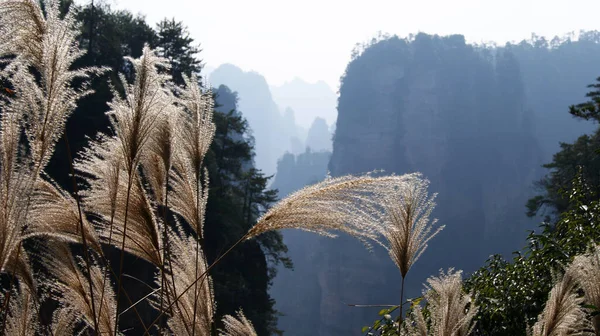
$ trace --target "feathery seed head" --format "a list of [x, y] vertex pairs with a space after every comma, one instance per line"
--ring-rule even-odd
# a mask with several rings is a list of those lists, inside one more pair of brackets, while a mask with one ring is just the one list
[[[596, 246], [592, 249], [583, 255], [576, 256], [567, 270], [567, 273], [571, 274], [584, 292], [585, 302], [596, 307], [600, 307], [600, 246]], [[592, 318], [593, 327], [597, 334], [600, 333], [600, 316], [597, 315]]]
[[246, 318], [241, 308], [237, 313], [235, 317], [230, 315], [225, 315], [222, 319], [224, 325], [226, 330], [219, 330], [219, 336], [258, 336], [251, 322]]
[[43, 59], [43, 49], [42, 47], [44, 35], [46, 31], [46, 21], [37, 1], [31, 0], [5, 0], [0, 3], [0, 37], [0, 57], [9, 55], [18, 57], [29, 62], [36, 67], [40, 67]]
[[268, 231], [294, 228], [317, 233], [331, 237], [335, 237], [334, 231], [344, 232], [359, 239], [368, 245], [367, 239], [377, 240], [382, 212], [381, 199], [404, 185], [405, 177], [401, 176], [393, 176], [374, 177], [368, 174], [360, 177], [346, 176], [334, 178], [330, 177], [319, 183], [304, 188], [292, 194], [279, 202], [262, 216], [248, 234], [249, 239]]
[[558, 280], [550, 292], [545, 307], [531, 331], [532, 336], [552, 336], [575, 335], [594, 335], [583, 331], [589, 327], [589, 322], [585, 312], [580, 305], [584, 300], [576, 295], [577, 284], [573, 272], [567, 271], [562, 278]]
[[427, 190], [430, 181], [422, 178], [420, 173], [405, 175], [404, 184], [391, 193], [384, 195], [382, 204], [385, 210], [383, 225], [377, 227], [379, 232], [385, 240], [384, 246], [389, 252], [392, 259], [399, 269], [404, 278], [410, 269], [427, 247], [427, 242], [442, 230], [443, 226], [437, 228], [433, 231], [437, 220], [429, 220], [435, 205], [436, 193], [429, 197]]
[[[42, 263], [53, 278], [45, 282], [57, 301], [81, 314], [83, 321], [90, 326], [94, 326], [94, 316], [91, 301], [91, 295], [87, 277], [82, 271], [83, 260], [76, 261], [72, 254], [68, 245], [57, 241], [51, 241], [40, 249], [39, 256]], [[96, 312], [100, 311], [99, 307], [102, 306], [98, 322], [100, 333], [109, 334], [113, 332], [116, 312], [116, 299], [112, 288], [109, 283], [104, 284], [104, 269], [95, 264], [91, 266], [91, 277], [94, 298], [96, 305]]]
[[139, 59], [127, 58], [132, 64], [135, 72], [135, 82], [129, 85], [122, 75], [120, 76], [125, 92], [125, 97], [121, 98], [118, 92], [114, 92], [113, 101], [109, 103], [110, 109], [109, 114], [114, 130], [117, 135], [126, 165], [126, 169], [130, 173], [136, 168], [154, 132], [163, 112], [168, 109], [173, 102], [172, 95], [165, 85], [170, 77], [159, 72], [157, 68], [168, 68], [168, 63], [166, 59], [158, 57], [149, 47], [145, 45], [142, 55]]
[[[11, 103], [12, 109], [22, 111], [26, 125], [25, 131], [30, 147], [32, 158], [38, 172], [44, 168], [51, 156], [56, 143], [63, 133], [67, 118], [75, 109], [78, 100], [91, 93], [89, 79], [91, 74], [100, 74], [108, 69], [94, 67], [72, 70], [73, 63], [85, 53], [77, 47], [77, 31], [74, 15], [70, 12], [61, 18], [57, 0], [45, 1], [47, 15], [44, 17], [37, 2], [29, 0], [9, 0], [0, 2], [0, 33], [3, 37], [0, 42], [0, 55], [12, 54], [16, 55], [1, 75], [10, 78], [17, 89], [17, 94]], [[28, 67], [33, 66], [40, 76], [39, 82]], [[75, 79], [82, 79], [75, 89], [72, 84]]]
[[418, 335], [425, 336], [429, 335], [442, 336], [465, 336], [469, 335], [474, 327], [472, 320], [478, 309], [471, 300], [471, 295], [464, 293], [462, 285], [462, 271], [455, 272], [450, 268], [447, 273], [440, 271], [439, 277], [431, 277], [427, 280], [427, 284], [423, 295], [427, 302], [431, 314], [430, 319], [430, 325], [429, 329], [420, 307], [417, 305], [406, 322], [406, 327], [410, 335]]
[[216, 127], [212, 119], [214, 104], [211, 90], [203, 92], [199, 86], [197, 78], [184, 76], [186, 87], [179, 92], [179, 103], [182, 108], [179, 126], [177, 130], [177, 149], [174, 161], [174, 169], [171, 176], [171, 185], [172, 189], [171, 204], [173, 210], [184, 218], [196, 232], [198, 236], [203, 237], [204, 214], [208, 195], [208, 173], [204, 171], [204, 182], [202, 178], [202, 167], [205, 156], [209, 149], [215, 133]]
[[10, 302], [5, 330], [6, 335], [36, 335], [39, 329], [38, 317], [38, 313], [35, 302], [35, 292], [32, 292], [31, 289], [24, 286], [19, 286], [19, 289], [12, 289], [12, 296], [14, 297]]
[[[82, 243], [80, 216], [76, 201], [71, 196], [52, 181], [39, 179], [36, 183], [34, 192], [31, 197], [31, 203], [29, 215], [29, 222], [24, 234], [25, 237], [37, 236], [45, 236], [69, 242]], [[92, 226], [83, 215], [82, 222], [86, 240], [89, 245], [97, 251], [101, 251], [100, 243], [93, 226]]]

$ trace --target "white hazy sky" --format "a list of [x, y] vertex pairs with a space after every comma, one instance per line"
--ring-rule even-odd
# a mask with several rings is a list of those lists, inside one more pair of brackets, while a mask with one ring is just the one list
[[[600, 0], [362, 0], [358, 1], [352, 0], [194, 0], [107, 0], [114, 8], [125, 9], [145, 15], [151, 25], [166, 17], [182, 21], [187, 25], [192, 37], [201, 44], [203, 51], [201, 56], [207, 65], [215, 67], [223, 63], [232, 63], [247, 71], [253, 70], [263, 74], [271, 85], [279, 85], [297, 76], [311, 82], [324, 80], [336, 91], [341, 76], [350, 58], [351, 50], [357, 42], [364, 42], [380, 31], [404, 37], [411, 33], [423, 32], [442, 35], [460, 33], [472, 42], [493, 41], [503, 44], [507, 41], [517, 41], [530, 37], [532, 32], [539, 35], [551, 37], [573, 31], [599, 29]], [[77, 3], [84, 3], [90, 0], [81, 0]]]

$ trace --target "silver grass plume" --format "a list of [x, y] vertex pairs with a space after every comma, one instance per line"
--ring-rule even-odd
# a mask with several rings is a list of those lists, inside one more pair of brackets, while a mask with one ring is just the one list
[[429, 319], [430, 325], [428, 329], [426, 321], [419, 306], [416, 306], [412, 314], [406, 322], [406, 325], [409, 335], [454, 336], [465, 336], [470, 334], [474, 327], [472, 321], [478, 310], [471, 299], [471, 295], [464, 293], [462, 283], [462, 271], [455, 272], [450, 268], [447, 273], [440, 271], [440, 275], [436, 277], [430, 277], [427, 281], [426, 289], [424, 295], [431, 315]]
[[52, 322], [50, 326], [52, 331], [52, 335], [58, 336], [59, 335], [76, 335], [75, 330], [77, 323], [79, 323], [82, 317], [71, 307], [60, 304], [58, 308], [54, 312], [52, 318]]
[[[45, 0], [46, 14], [45, 18], [36, 2], [28, 0], [9, 0], [0, 2], [0, 20], [0, 29], [15, 35], [3, 35], [0, 44], [0, 55], [17, 55], [3, 72], [4, 77], [12, 76], [12, 80], [18, 94], [10, 105], [23, 112], [27, 124], [25, 131], [30, 147], [32, 159], [38, 173], [45, 167], [53, 152], [55, 144], [62, 135], [68, 117], [75, 109], [79, 99], [91, 93], [89, 75], [105, 72], [104, 68], [89, 67], [73, 70], [73, 63], [85, 53], [77, 47], [77, 24], [71, 10], [62, 19], [57, 0]], [[25, 69], [29, 66], [33, 66], [40, 75], [39, 83], [32, 73]], [[74, 89], [72, 82], [77, 79], [82, 80]]]
[[424, 316], [421, 308], [419, 305], [415, 305], [409, 315], [405, 322], [404, 328], [401, 329], [400, 335], [405, 336], [428, 336], [428, 328], [427, 323]]
[[118, 139], [100, 134], [96, 140], [90, 141], [80, 158], [76, 160], [74, 167], [81, 175], [87, 183], [87, 188], [81, 192], [85, 204], [95, 205], [102, 210], [97, 211], [107, 222], [110, 230], [110, 224], [114, 219], [117, 207], [117, 197], [119, 190], [121, 172], [124, 170], [124, 166], [122, 153], [118, 148]]
[[101, 245], [94, 228], [87, 220], [84, 216], [80, 219], [78, 210], [76, 200], [52, 181], [48, 180], [40, 179], [36, 182], [34, 191], [31, 197], [31, 203], [28, 221], [28, 225], [24, 233], [24, 237], [41, 236], [50, 237], [68, 242], [81, 243], [82, 237], [80, 230], [80, 220], [82, 221], [87, 244], [92, 248], [101, 253]]
[[[171, 184], [173, 191], [171, 198], [172, 209], [184, 218], [202, 239], [203, 235], [204, 215], [208, 194], [208, 180], [202, 181], [202, 165], [215, 133], [216, 127], [212, 120], [214, 103], [211, 90], [204, 92], [200, 89], [197, 78], [184, 76], [186, 87], [180, 91], [179, 103], [183, 108], [180, 126], [177, 130], [177, 138], [178, 144], [174, 164], [174, 170], [171, 180]], [[206, 180], [209, 175], [205, 174]]]
[[[171, 77], [164, 73], [159, 73], [158, 68], [168, 69], [168, 63], [166, 59], [157, 57], [153, 51], [146, 44], [142, 51], [142, 55], [139, 59], [127, 58], [133, 66], [135, 73], [135, 79], [133, 84], [129, 84], [121, 73], [120, 78], [125, 91], [124, 99], [113, 89], [115, 94], [113, 99], [109, 104], [110, 109], [108, 113], [114, 131], [118, 140], [118, 147], [121, 151], [125, 162], [125, 189], [123, 201], [119, 202], [115, 216], [115, 221], [110, 221], [108, 230], [104, 230], [104, 235], [112, 238], [113, 233], [120, 241], [118, 247], [121, 251], [117, 283], [117, 311], [122, 290], [122, 279], [124, 263], [124, 255], [126, 251], [148, 260], [155, 265], [162, 265], [162, 246], [158, 224], [139, 175], [139, 163], [142, 158], [162, 113], [172, 105], [171, 92], [165, 87]], [[118, 324], [118, 315], [114, 325], [116, 334]], [[121, 193], [117, 191], [117, 199]], [[128, 223], [131, 228], [128, 232]]]
[[586, 332], [590, 324], [585, 312], [580, 305], [584, 300], [576, 295], [577, 284], [576, 280], [571, 272], [567, 271], [562, 278], [558, 280], [550, 292], [544, 309], [538, 317], [537, 321], [529, 333], [533, 336], [552, 336], [575, 335], [593, 335], [593, 333]]
[[[31, 176], [25, 169], [22, 171], [15, 171], [16, 167], [13, 168], [8, 162], [1, 162], [0, 167], [2, 174], [0, 177], [1, 181], [0, 206], [0, 270], [3, 272], [14, 272], [23, 280], [27, 280], [31, 284], [34, 282], [28, 280], [34, 277], [30, 274], [26, 274], [30, 271], [27, 265], [25, 252], [20, 248], [22, 239], [22, 231], [26, 224], [27, 218], [28, 199]], [[11, 180], [4, 180], [6, 176]]]
[[116, 313], [116, 303], [115, 294], [110, 284], [104, 285], [104, 271], [99, 265], [91, 265], [91, 278], [95, 302], [98, 307], [96, 311], [101, 311], [100, 316], [94, 316], [91, 301], [90, 288], [87, 277], [82, 271], [84, 261], [75, 259], [66, 243], [55, 241], [51, 241], [40, 249], [39, 256], [44, 266], [55, 281], [50, 280], [46, 282], [56, 300], [67, 308], [73, 309], [80, 314], [83, 321], [90, 327], [94, 327], [94, 318], [97, 322], [100, 334], [109, 334], [113, 332]]
[[400, 176], [391, 176], [375, 177], [369, 174], [359, 177], [351, 176], [346, 176], [334, 178], [328, 177], [322, 182], [306, 187], [292, 194], [279, 202], [261, 216], [254, 227], [248, 232], [247, 237], [249, 239], [268, 231], [284, 229], [300, 229], [335, 238], [334, 230], [351, 235], [368, 244], [367, 239], [377, 240], [382, 212], [380, 203], [385, 196], [404, 186], [406, 177]]
[[[139, 174], [135, 170], [131, 179], [131, 185], [128, 196], [128, 182], [129, 178], [127, 172], [123, 169], [118, 172], [118, 177], [112, 177], [118, 184], [114, 201], [107, 196], [107, 187], [87, 190], [84, 200], [87, 209], [101, 219], [95, 223], [103, 242], [112, 244], [118, 248], [123, 247], [121, 243], [124, 239], [125, 251], [144, 259], [156, 266], [161, 267], [163, 263], [162, 256], [161, 222], [155, 213], [155, 209], [144, 188]], [[127, 222], [127, 229], [125, 234], [125, 222]]]
[[[75, 168], [86, 181], [88, 188], [82, 192], [82, 200], [87, 210], [95, 215], [98, 219], [95, 223], [102, 241], [120, 248], [125, 226], [125, 213], [127, 207], [127, 229], [125, 243], [125, 251], [144, 259], [159, 267], [163, 264], [162, 257], [162, 240], [160, 236], [161, 223], [155, 212], [154, 206], [142, 184], [141, 178], [136, 169], [132, 173], [131, 180], [126, 169], [120, 139], [113, 137], [101, 136], [96, 140], [91, 142], [82, 155], [75, 163]], [[129, 196], [127, 193], [130, 183]]]
[[[175, 335], [190, 335], [195, 334], [201, 336], [209, 336], [216, 308], [212, 280], [208, 275], [201, 281], [197, 281], [197, 274], [204, 274], [208, 267], [206, 259], [204, 254], [194, 237], [185, 235], [181, 227], [176, 224], [176, 232], [170, 231], [169, 238], [171, 246], [171, 264], [173, 272], [170, 277], [166, 277], [169, 289], [176, 297], [191, 285], [195, 290], [188, 290], [183, 294], [174, 307], [174, 314], [168, 318], [167, 324]], [[156, 280], [160, 283], [160, 279]]]
[[426, 249], [428, 241], [440, 232], [445, 226], [440, 226], [433, 231], [437, 220], [431, 220], [430, 216], [436, 205], [434, 201], [436, 194], [429, 197], [427, 190], [429, 183], [420, 173], [405, 175], [403, 185], [391, 193], [386, 194], [381, 201], [385, 211], [383, 225], [375, 226], [378, 232], [385, 240], [382, 244], [388, 251], [391, 258], [400, 270], [402, 277], [406, 276], [412, 266]]
[[[51, 155], [55, 144], [63, 131], [66, 119], [75, 108], [77, 100], [89, 93], [89, 74], [104, 71], [97, 68], [90, 68], [71, 70], [72, 65], [83, 53], [77, 48], [75, 20], [70, 11], [61, 19], [58, 7], [58, 1], [45, 1], [47, 16], [45, 18], [37, 1], [19, 0], [0, 1], [0, 56], [15, 56], [6, 67], [0, 72], [0, 76], [8, 79], [15, 87], [16, 94], [7, 102], [2, 102], [1, 131], [2, 160], [0, 178], [3, 191], [0, 195], [2, 212], [0, 227], [3, 236], [0, 240], [0, 265], [5, 272], [9, 267], [6, 262], [10, 260], [20, 261], [21, 230], [24, 228], [34, 184]], [[20, 138], [23, 128], [29, 143], [30, 158], [20, 147]], [[81, 79], [82, 83], [75, 89], [71, 86], [73, 79]], [[33, 67], [39, 76], [38, 81], [28, 67]]]
[[46, 21], [37, 1], [31, 0], [3, 0], [0, 6], [0, 37], [0, 56], [14, 55], [37, 68], [42, 67], [43, 57], [43, 41], [46, 30]]
[[23, 336], [36, 335], [39, 330], [38, 316], [38, 312], [35, 295], [30, 290], [24, 286], [20, 286], [19, 290], [13, 289], [13, 295], [14, 299], [10, 301], [9, 310], [5, 329], [6, 335], [16, 335]]
[[[25, 252], [20, 248], [22, 239], [22, 230], [26, 227], [29, 199], [35, 179], [27, 162], [22, 159], [23, 151], [19, 142], [23, 127], [23, 113], [13, 99], [10, 103], [0, 102], [0, 155], [0, 271], [14, 273], [29, 284], [33, 285], [33, 275], [26, 273], [30, 271], [26, 261]], [[17, 98], [22, 94], [18, 91]]]
[[135, 72], [135, 79], [133, 84], [129, 84], [121, 73], [120, 78], [125, 90], [125, 97], [121, 98], [120, 94], [115, 89], [113, 101], [109, 103], [110, 109], [108, 114], [111, 118], [111, 123], [119, 141], [119, 147], [122, 152], [127, 172], [131, 175], [137, 166], [149, 142], [162, 114], [172, 103], [169, 90], [164, 85], [169, 81], [169, 76], [158, 71], [158, 67], [166, 69], [169, 67], [166, 59], [157, 57], [149, 47], [144, 46], [141, 58], [137, 59], [126, 57], [132, 64]]
[[11, 254], [3, 271], [13, 274], [17, 277], [32, 291], [36, 289], [36, 283], [31, 269], [30, 264], [29, 258], [24, 248], [21, 245], [17, 250], [12, 253]]
[[427, 280], [429, 286], [427, 291], [424, 296], [428, 303], [431, 314], [431, 324], [430, 333], [434, 335], [443, 336], [467, 336], [475, 326], [471, 323], [478, 310], [471, 298], [471, 295], [464, 293], [462, 285], [462, 271], [453, 272], [450, 268], [447, 274], [441, 272], [439, 277], [432, 277]]
[[[575, 278], [575, 280], [583, 290], [586, 304], [600, 307], [600, 246], [596, 246], [587, 253], [582, 255], [576, 256], [567, 271]], [[592, 325], [597, 335], [600, 334], [600, 316], [597, 315], [592, 318]]]
[[177, 148], [176, 135], [181, 120], [180, 111], [173, 104], [164, 109], [149, 142], [148, 150], [144, 152], [141, 161], [145, 179], [147, 180], [154, 197], [153, 201], [162, 206], [165, 205], [167, 189], [168, 176], [172, 168], [174, 152]]
[[223, 330], [219, 330], [219, 336], [258, 336], [251, 322], [246, 318], [241, 309], [237, 312], [237, 316], [225, 315], [222, 319], [225, 329]]

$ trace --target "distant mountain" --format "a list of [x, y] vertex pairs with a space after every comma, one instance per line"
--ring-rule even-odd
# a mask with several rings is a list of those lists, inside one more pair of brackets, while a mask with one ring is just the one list
[[283, 128], [287, 133], [290, 139], [290, 147], [288, 151], [293, 154], [297, 155], [303, 153], [305, 149], [306, 130], [296, 124], [295, 113], [293, 109], [288, 106], [283, 114]]
[[332, 134], [329, 127], [326, 122], [324, 118], [317, 117], [313, 122], [308, 132], [306, 139], [306, 147], [314, 151], [332, 151]]
[[298, 133], [294, 123], [293, 115], [286, 118], [281, 114], [277, 105], [273, 100], [268, 84], [263, 76], [255, 72], [246, 72], [232, 64], [223, 64], [214, 70], [210, 75], [210, 81], [213, 86], [225, 85], [238, 93], [239, 103], [239, 110], [243, 113], [249, 124], [254, 138], [256, 155], [255, 159], [256, 167], [268, 175], [274, 174], [276, 170], [277, 159], [292, 147], [292, 137], [297, 137]]
[[336, 104], [337, 106], [337, 95], [325, 82], [319, 81], [313, 84], [307, 82], [299, 78], [296, 78], [291, 81], [287, 82], [280, 86], [272, 86], [271, 89], [275, 101], [281, 108], [290, 107], [296, 112], [296, 119], [299, 125], [306, 128], [310, 127], [315, 118], [320, 117], [326, 120], [327, 124], [332, 125], [335, 121], [337, 117]]

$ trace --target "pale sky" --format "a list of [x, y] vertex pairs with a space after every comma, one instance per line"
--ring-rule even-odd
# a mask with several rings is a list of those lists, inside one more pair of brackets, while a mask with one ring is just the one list
[[[337, 91], [341, 76], [350, 58], [351, 51], [356, 43], [368, 40], [379, 31], [404, 37], [411, 33], [421, 32], [444, 35], [458, 33], [465, 35], [466, 39], [473, 42], [494, 41], [503, 44], [507, 41], [518, 41], [530, 37], [532, 32], [543, 36], [552, 37], [574, 31], [600, 29], [600, 0], [364, 0], [359, 1], [351, 0], [209, 0], [106, 0], [114, 7], [144, 14], [151, 25], [166, 17], [182, 21], [187, 25], [192, 37], [202, 45], [201, 57], [208, 66], [215, 67], [223, 63], [232, 63], [247, 71], [253, 70], [263, 74], [271, 85], [279, 85], [297, 76], [311, 83], [322, 79]], [[79, 0], [79, 4], [90, 0]]]

